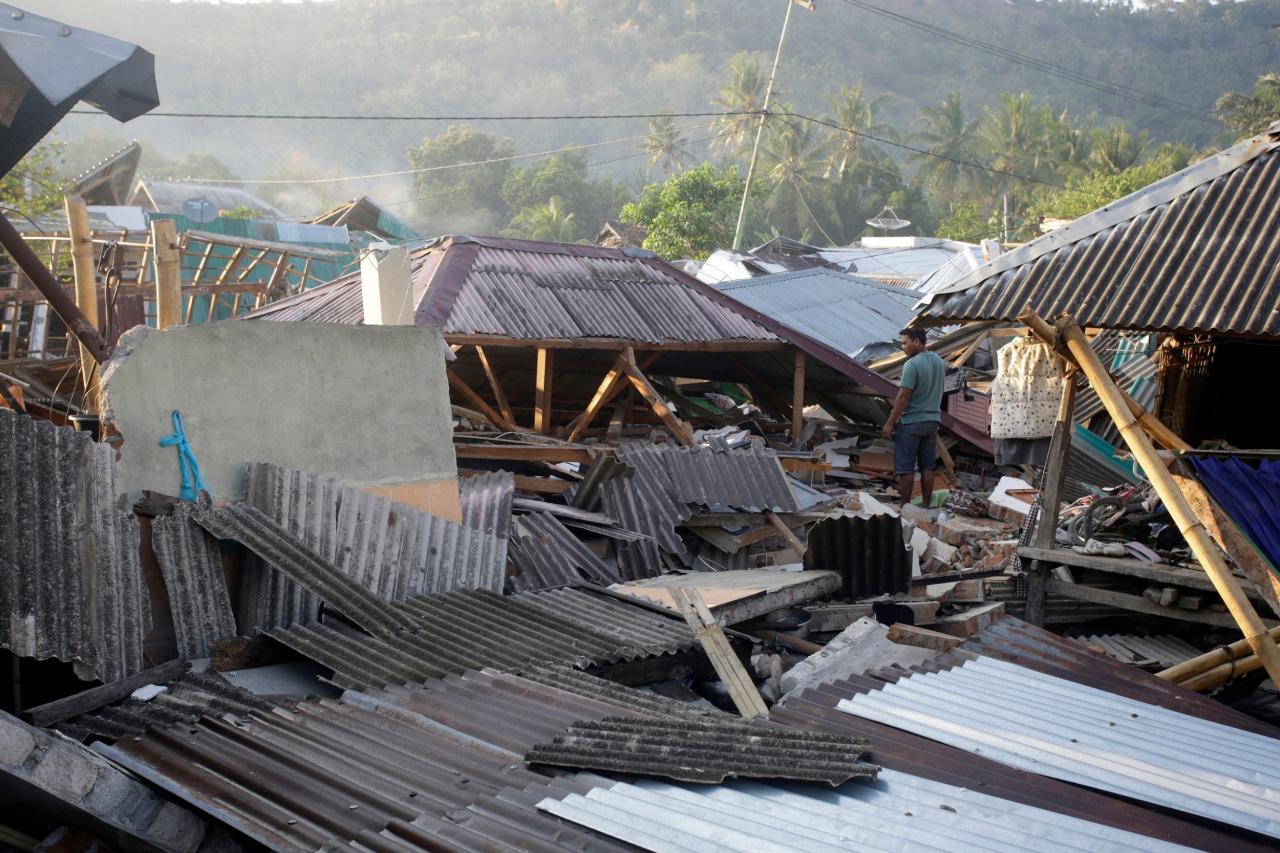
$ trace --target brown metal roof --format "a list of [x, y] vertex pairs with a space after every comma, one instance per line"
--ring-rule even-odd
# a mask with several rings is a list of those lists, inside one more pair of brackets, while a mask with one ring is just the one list
[[1217, 154], [997, 258], [944, 291], [934, 294], [920, 316], [925, 322], [938, 324], [964, 320], [1013, 320], [1028, 304], [1045, 318], [1068, 312], [1082, 325], [1126, 329], [1211, 332], [1226, 335], [1280, 337], [1280, 144], [1280, 122], [1268, 132]]

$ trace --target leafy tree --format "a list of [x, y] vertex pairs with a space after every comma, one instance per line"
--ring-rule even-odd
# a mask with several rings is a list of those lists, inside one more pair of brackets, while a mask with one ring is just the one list
[[1113, 174], [1123, 172], [1139, 163], [1150, 144], [1149, 133], [1144, 130], [1133, 136], [1121, 122], [1113, 122], [1107, 126], [1093, 131], [1093, 143], [1090, 160], [1100, 171]]
[[1171, 146], [1145, 162], [1133, 165], [1119, 172], [1104, 168], [1072, 179], [1067, 190], [1062, 190], [1038, 202], [1031, 211], [1037, 221], [1042, 218], [1075, 219], [1143, 188], [1185, 166], [1184, 151], [1176, 146]]
[[831, 158], [828, 174], [842, 177], [864, 159], [881, 159], [885, 157], [883, 151], [873, 143], [866, 141], [863, 135], [870, 135], [896, 141], [898, 137], [896, 130], [887, 124], [877, 121], [876, 113], [889, 101], [890, 96], [884, 95], [868, 100], [863, 94], [863, 84], [860, 80], [853, 88], [843, 83], [838, 92], [830, 99], [831, 121], [845, 130], [832, 130], [829, 149]]
[[530, 239], [560, 242], [575, 242], [580, 240], [583, 235], [573, 213], [567, 210], [564, 200], [558, 196], [554, 196], [545, 204], [525, 209], [513, 219], [508, 232], [513, 235]]
[[688, 147], [688, 139], [675, 128], [672, 116], [659, 116], [649, 120], [649, 136], [645, 138], [642, 149], [649, 157], [649, 170], [661, 163], [664, 175], [668, 177], [691, 164], [695, 159]]
[[259, 218], [262, 212], [248, 205], [241, 205], [230, 209], [220, 210], [218, 215], [223, 218], [232, 219], [250, 220]]
[[[762, 110], [769, 77], [761, 67], [758, 58], [744, 53], [740, 53], [731, 58], [728, 67], [728, 79], [719, 89], [712, 101], [713, 105], [726, 112], [749, 112]], [[716, 137], [712, 144], [712, 150], [740, 157], [753, 139], [759, 121], [751, 116], [731, 115], [717, 118], [713, 126]], [[775, 97], [779, 94], [775, 87]]]
[[[514, 149], [510, 141], [465, 125], [450, 127], [438, 136], [426, 138], [420, 146], [408, 149], [408, 157], [411, 168], [425, 170], [413, 176], [413, 190], [417, 199], [418, 225], [427, 233], [443, 233], [447, 231], [491, 230], [508, 220], [507, 205], [503, 198], [503, 185], [511, 169], [511, 161], [504, 159], [513, 155]], [[550, 194], [535, 199], [534, 204], [546, 202]]]
[[64, 196], [64, 177], [62, 169], [63, 143], [55, 141], [42, 143], [36, 146], [6, 174], [0, 177], [0, 205], [30, 218], [61, 209]]
[[937, 104], [920, 108], [915, 124], [919, 129], [909, 135], [908, 140], [924, 148], [929, 154], [913, 154], [907, 162], [917, 167], [917, 179], [936, 193], [949, 204], [953, 204], [963, 191], [976, 185], [979, 179], [975, 168], [964, 164], [978, 159], [978, 123], [974, 120], [966, 119], [959, 93], [949, 93]]
[[552, 198], [559, 197], [566, 211], [573, 214], [582, 228], [597, 227], [607, 219], [613, 218], [630, 195], [620, 183], [611, 178], [593, 179], [589, 172], [589, 159], [586, 153], [578, 150], [558, 153], [525, 166], [511, 168], [501, 188], [501, 198], [506, 210], [518, 216], [528, 209], [547, 205]]
[[1271, 122], [1280, 117], [1280, 76], [1273, 72], [1264, 74], [1257, 78], [1252, 94], [1229, 92], [1222, 95], [1214, 105], [1214, 115], [1240, 139], [1263, 132]]
[[1000, 230], [998, 218], [991, 209], [987, 208], [972, 200], [964, 200], [953, 205], [948, 215], [939, 222], [936, 231], [937, 235], [948, 239], [966, 242], [977, 242], [982, 239], [995, 237], [999, 235]]
[[735, 165], [719, 169], [705, 162], [661, 183], [646, 185], [638, 201], [623, 206], [620, 216], [622, 222], [643, 227], [647, 234], [643, 247], [665, 257], [704, 259], [714, 250], [729, 246], [732, 240], [739, 205], [745, 182]]

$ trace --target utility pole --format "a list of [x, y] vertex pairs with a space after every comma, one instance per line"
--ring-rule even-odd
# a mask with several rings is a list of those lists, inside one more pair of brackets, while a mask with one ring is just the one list
[[1007, 244], [1009, 240], [1008, 221], [1008, 197], [1007, 193], [1002, 193], [1002, 242]]
[[744, 223], [745, 211], [758, 157], [758, 151], [770, 104], [777, 72], [793, 5], [800, 5], [811, 11], [815, 8], [814, 0], [786, 0], [787, 6], [783, 24], [762, 107], [762, 112], [754, 140], [733, 240], [732, 248], [737, 251], [740, 247]]

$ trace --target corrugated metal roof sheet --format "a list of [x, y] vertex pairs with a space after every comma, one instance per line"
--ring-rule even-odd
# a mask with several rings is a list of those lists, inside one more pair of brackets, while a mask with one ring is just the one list
[[507, 539], [510, 532], [512, 508], [515, 492], [515, 480], [513, 472], [495, 471], [459, 479], [459, 489], [463, 524], [502, 539]]
[[171, 516], [156, 517], [152, 522], [151, 534], [153, 549], [165, 580], [175, 632], [179, 656], [188, 660], [205, 658], [211, 656], [211, 644], [217, 640], [236, 636], [236, 625], [217, 542], [193, 521], [191, 504], [179, 503]]
[[747, 782], [714, 786], [678, 785], [651, 781], [596, 783], [587, 794], [555, 794], [538, 803], [538, 808], [650, 851], [718, 851], [801, 850], [805, 851], [908, 850], [1111, 851], [1188, 849], [1128, 832], [893, 771], [883, 771], [877, 780], [849, 783], [833, 791], [810, 786], [776, 786]]
[[813, 269], [714, 284], [717, 290], [754, 309], [771, 316], [780, 322], [853, 358], [858, 358], [868, 346], [886, 342], [896, 349], [899, 332], [915, 316], [912, 308], [919, 296], [915, 293], [831, 270]]
[[684, 622], [586, 590], [562, 589], [549, 592], [502, 596], [482, 591], [458, 591], [430, 597], [413, 598], [395, 608], [413, 626], [387, 641], [325, 625], [281, 627], [268, 632], [273, 638], [334, 671], [334, 683], [345, 688], [419, 681], [488, 666], [511, 670], [535, 664], [565, 663], [586, 665], [627, 660], [691, 648], [695, 641]]
[[82, 740], [102, 740], [113, 741], [121, 737], [142, 735], [148, 728], [193, 723], [202, 716], [221, 717], [225, 715], [244, 717], [256, 710], [269, 711], [276, 707], [275, 703], [259, 697], [231, 684], [217, 672], [188, 672], [166, 685], [167, 690], [150, 700], [145, 701], [129, 698], [91, 713], [81, 715], [59, 723], [55, 726], [66, 735]]
[[1280, 838], [1280, 741], [1213, 723], [990, 658], [977, 658], [947, 671], [922, 673], [840, 702], [839, 710], [917, 733], [1017, 767]]
[[[520, 339], [570, 339], [586, 337], [607, 337], [643, 342], [727, 340], [776, 340], [772, 333], [707, 296], [701, 284], [648, 253], [592, 246], [482, 237], [444, 237], [414, 252], [413, 283], [417, 297], [416, 322], [440, 326], [446, 334], [494, 334]], [[251, 315], [270, 319], [315, 320], [358, 323], [364, 321], [358, 272], [306, 294], [277, 301]], [[432, 255], [443, 256], [434, 263], [425, 262]]]
[[132, 201], [137, 204], [147, 199], [153, 202], [158, 212], [181, 214], [185, 213], [184, 206], [191, 201], [202, 201], [210, 208], [209, 217], [213, 217], [220, 211], [229, 211], [241, 207], [248, 207], [258, 211], [261, 218], [272, 219], [284, 219], [287, 214], [253, 194], [238, 188], [178, 181], [167, 181], [144, 179], [133, 193]]
[[[249, 464], [246, 477], [246, 500], [290, 532], [300, 542], [317, 552], [341, 573], [381, 600], [401, 600], [408, 596], [465, 588], [502, 589], [506, 568], [507, 537], [490, 535], [477, 528], [451, 522], [341, 483], [332, 478], [264, 463]], [[241, 625], [267, 627], [314, 621], [319, 602], [316, 593], [272, 571], [262, 573], [259, 585], [244, 584], [249, 593], [240, 613]], [[493, 507], [492, 524], [501, 525], [500, 502]]]
[[618, 573], [588, 548], [554, 515], [544, 512], [522, 514], [514, 520], [511, 536], [510, 557], [520, 573], [507, 579], [510, 590], [518, 592], [559, 586], [586, 581], [605, 586], [622, 581]]
[[1106, 634], [1102, 635], [1083, 635], [1073, 638], [1079, 643], [1103, 648], [1108, 655], [1125, 664], [1140, 664], [1154, 662], [1164, 669], [1202, 654], [1201, 650], [1182, 639], [1172, 635], [1144, 636], [1129, 634]]
[[620, 571], [624, 579], [633, 580], [656, 576], [665, 570], [660, 548], [684, 561], [688, 559], [688, 552], [675, 528], [694, 515], [688, 505], [676, 500], [653, 466], [645, 466], [630, 477], [618, 477], [599, 483], [598, 490], [605, 511], [624, 528], [642, 533], [651, 538], [641, 541], [616, 543], [616, 552]]
[[201, 507], [194, 514], [196, 521], [214, 536], [239, 542], [267, 564], [288, 576], [298, 584], [315, 593], [331, 607], [372, 633], [387, 637], [410, 624], [380, 599], [339, 571], [334, 565], [256, 508], [245, 503], [231, 502], [219, 507]]
[[677, 501], [710, 509], [749, 512], [775, 511], [792, 513], [800, 508], [775, 452], [767, 448], [715, 449], [708, 447], [681, 447], [671, 444], [647, 444], [628, 441], [616, 449], [618, 460], [635, 468], [652, 470]]
[[904, 543], [901, 518], [887, 513], [868, 517], [837, 516], [822, 520], [809, 531], [803, 563], [806, 570], [838, 572], [842, 580], [842, 597], [846, 599], [865, 598], [882, 594], [905, 592], [910, 585], [912, 568], [911, 553]]
[[77, 674], [86, 679], [116, 680], [143, 669], [142, 643], [150, 625], [150, 605], [140, 566], [138, 525], [133, 515], [122, 508], [116, 489], [114, 450], [108, 445], [91, 441], [88, 435], [7, 410], [0, 410], [0, 568], [6, 579], [0, 586], [0, 643], [20, 656], [77, 661]]
[[[1149, 409], [1155, 397], [1156, 385], [1154, 381], [1159, 370], [1154, 357], [1139, 357], [1128, 358], [1120, 367], [1109, 372], [1118, 386], [1145, 407]], [[1091, 383], [1085, 383], [1078, 390], [1073, 410], [1073, 419], [1078, 422], [1084, 422], [1103, 411], [1104, 407]]]
[[1208, 332], [1269, 337], [1280, 336], [1280, 238], [1277, 216], [1280, 209], [1280, 155], [1274, 130], [1212, 156], [993, 260], [946, 291], [935, 294], [920, 316], [930, 322], [991, 319], [1013, 320], [1028, 304], [1044, 318], [1068, 311], [1081, 325], [1110, 328]]
[[547, 742], [540, 742], [527, 752], [524, 759], [530, 763], [672, 779], [703, 783], [717, 783], [729, 778], [787, 779], [828, 783], [834, 787], [856, 777], [874, 778], [879, 768], [859, 760], [866, 751], [867, 739], [833, 734], [806, 732], [734, 722], [719, 718], [664, 720], [609, 717], [597, 720], [576, 722]]

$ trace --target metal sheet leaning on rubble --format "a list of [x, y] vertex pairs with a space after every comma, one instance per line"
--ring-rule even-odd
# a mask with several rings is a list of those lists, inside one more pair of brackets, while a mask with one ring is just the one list
[[236, 625], [217, 542], [192, 519], [193, 507], [185, 502], [178, 502], [172, 515], [157, 517], [152, 522], [152, 545], [166, 583], [180, 658], [188, 660], [210, 657], [212, 642], [236, 636]]

